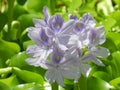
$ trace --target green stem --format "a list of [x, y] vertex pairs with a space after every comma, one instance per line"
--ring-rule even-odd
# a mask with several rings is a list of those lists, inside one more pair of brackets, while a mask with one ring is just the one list
[[79, 83], [74, 83], [74, 90], [80, 90], [80, 88]]
[[11, 31], [11, 25], [13, 18], [13, 11], [14, 1], [16, 0], [7, 0], [8, 2], [8, 33], [12, 32]]
[[49, 5], [51, 14], [53, 15], [55, 12], [55, 10], [56, 0], [49, 0]]
[[52, 89], [53, 90], [59, 90], [58, 85], [56, 82], [52, 84], [51, 83]]

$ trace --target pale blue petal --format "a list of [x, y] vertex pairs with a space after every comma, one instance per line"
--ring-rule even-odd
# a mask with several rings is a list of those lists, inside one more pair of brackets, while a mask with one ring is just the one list
[[35, 27], [43, 27], [44, 26], [45, 28], [46, 24], [45, 21], [40, 19], [33, 19], [33, 20]]
[[97, 35], [99, 36], [99, 41], [98, 39], [99, 43], [99, 44], [103, 44], [106, 40], [104, 31], [104, 27], [102, 26], [100, 26], [96, 28]]
[[105, 66], [102, 62], [101, 60], [100, 62], [100, 60], [96, 58], [97, 57], [92, 54], [88, 54], [86, 55], [81, 58], [82, 62], [88, 63], [86, 62], [92, 62], [100, 66]]
[[71, 35], [70, 39], [69, 40], [68, 44], [73, 45], [71, 44], [76, 44], [79, 39], [80, 38], [76, 35]]
[[27, 47], [26, 53], [33, 57], [36, 57], [41, 56], [41, 53], [42, 55], [45, 50], [36, 45], [31, 45]]
[[91, 53], [97, 57], [105, 58], [109, 56], [110, 54], [109, 50], [106, 48], [102, 47], [98, 46], [100, 47], [92, 47], [90, 51]]
[[60, 44], [62, 44], [66, 46], [67, 46], [67, 45], [69, 41], [70, 36], [66, 36], [62, 35], [64, 36], [60, 35], [60, 37], [57, 37]]
[[87, 77], [89, 74], [91, 69], [90, 65], [81, 63], [80, 66], [80, 70], [83, 75]]
[[54, 83], [56, 80], [55, 73], [55, 69], [48, 69], [45, 74], [45, 79], [50, 83]]
[[64, 83], [64, 78], [61, 72], [62, 72], [61, 69], [58, 68], [56, 71], [56, 76], [55, 74], [56, 80], [56, 81], [59, 85], [64, 86], [65, 86]]
[[39, 35], [41, 28], [35, 28], [32, 27], [28, 28], [28, 34], [29, 38], [36, 42], [37, 44], [41, 45], [40, 40], [40, 36]]
[[87, 28], [92, 27], [93, 27], [97, 24], [95, 24], [95, 20], [89, 13], [85, 13], [82, 17], [82, 19], [83, 23], [87, 25]]
[[47, 6], [44, 6], [43, 10], [44, 16], [44, 20], [46, 23], [47, 24], [50, 17], [49, 11]]
[[[36, 66], [40, 66], [41, 63], [41, 59], [38, 57], [34, 58], [30, 58], [26, 59], [26, 62], [30, 65]], [[39, 59], [40, 59], [40, 60], [39, 61]]]
[[62, 33], [59, 35], [72, 35], [73, 34], [73, 30], [74, 22], [76, 21], [72, 20], [70, 20], [66, 22], [65, 21], [62, 28], [60, 29], [62, 29], [60, 33]]
[[77, 80], [80, 76], [80, 70], [78, 66], [74, 66], [70, 65], [65, 67], [60, 67], [62, 68], [62, 72], [61, 70], [63, 76], [66, 78], [71, 79]]

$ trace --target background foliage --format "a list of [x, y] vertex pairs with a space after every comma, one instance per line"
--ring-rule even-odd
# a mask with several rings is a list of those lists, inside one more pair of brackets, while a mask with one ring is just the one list
[[0, 0], [0, 90], [50, 90], [50, 85], [44, 80], [44, 76], [45, 70], [41, 69], [43, 68], [37, 67], [29, 66], [25, 61], [28, 56], [27, 56], [25, 51], [27, 46], [34, 43], [28, 38], [26, 28], [30, 26], [33, 26], [33, 18], [43, 18], [43, 11], [42, 13], [43, 6], [48, 6], [52, 15], [56, 13], [60, 13], [66, 21], [68, 18], [68, 14], [75, 14], [79, 17], [83, 15], [84, 13], [89, 12], [96, 20], [97, 25], [101, 25], [100, 24], [104, 25], [106, 38], [107, 38], [105, 44], [104, 42], [103, 46], [109, 49], [111, 54], [108, 58], [102, 60], [103, 62], [106, 66], [104, 67], [97, 66], [93, 64], [92, 66], [92, 70], [88, 78], [81, 76], [78, 83], [74, 85], [73, 81], [67, 80], [65, 80], [66, 87], [60, 87], [60, 90], [74, 90], [87, 90], [120, 90], [120, 0]]

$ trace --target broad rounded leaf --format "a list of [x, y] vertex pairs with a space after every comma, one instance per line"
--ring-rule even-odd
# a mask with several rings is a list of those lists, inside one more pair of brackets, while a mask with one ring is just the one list
[[110, 84], [114, 86], [119, 86], [120, 82], [120, 77], [116, 78], [110, 81]]
[[42, 85], [34, 83], [28, 83], [24, 84], [20, 84], [14, 87], [13, 90], [44, 90], [44, 87]]
[[7, 59], [11, 58], [11, 57], [20, 51], [20, 48], [18, 44], [11, 42], [5, 41], [0, 39], [0, 67], [4, 67], [7, 65], [5, 63]]
[[24, 52], [19, 52], [19, 53], [15, 55], [10, 59], [9, 58], [10, 64], [10, 66], [15, 67], [19, 67], [21, 69], [32, 70], [33, 67], [27, 64], [25, 60], [28, 58], [27, 54]]
[[93, 77], [89, 77], [87, 81], [87, 90], [109, 90], [110, 89], [110, 85], [106, 82], [104, 80]]
[[32, 72], [24, 70], [19, 70], [14, 68], [13, 71], [18, 77], [24, 81], [29, 83], [36, 82], [36, 83], [43, 84], [44, 82], [44, 80], [42, 76], [41, 75], [34, 72]]
[[9, 87], [5, 84], [1, 82], [0, 83], [0, 90], [11, 90], [10, 87]]
[[3, 79], [0, 79], [0, 82], [2, 82], [9, 86], [9, 87], [13, 87], [19, 84], [19, 83], [16, 76], [14, 75], [7, 78]]

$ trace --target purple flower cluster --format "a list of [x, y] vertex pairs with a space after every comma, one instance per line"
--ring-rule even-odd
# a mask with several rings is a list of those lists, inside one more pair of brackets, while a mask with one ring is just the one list
[[41, 67], [47, 70], [45, 74], [45, 79], [50, 83], [57, 82], [59, 85], [64, 86], [64, 78], [76, 80], [76, 82], [79, 78], [81, 74], [86, 75], [87, 75], [90, 68], [89, 64], [86, 63], [88, 62], [92, 62], [98, 65], [104, 66], [104, 64], [98, 59], [107, 57], [110, 54], [108, 49], [106, 49], [106, 48], [99, 46], [105, 42], [104, 28], [105, 27], [101, 26], [96, 27], [96, 24], [94, 18], [88, 13], [84, 14], [79, 20], [76, 15], [69, 15], [70, 20], [66, 21], [65, 22], [61, 15], [57, 14], [50, 16], [49, 12], [47, 7], [44, 7], [43, 11], [44, 15], [44, 19], [43, 20], [39, 19], [34, 19], [34, 23], [35, 27], [29, 27], [28, 30], [28, 35], [32, 40], [36, 42], [36, 45], [34, 45], [28, 46], [27, 51], [26, 49], [27, 54], [31, 56], [31, 57], [26, 60], [28, 64], [35, 66]]

